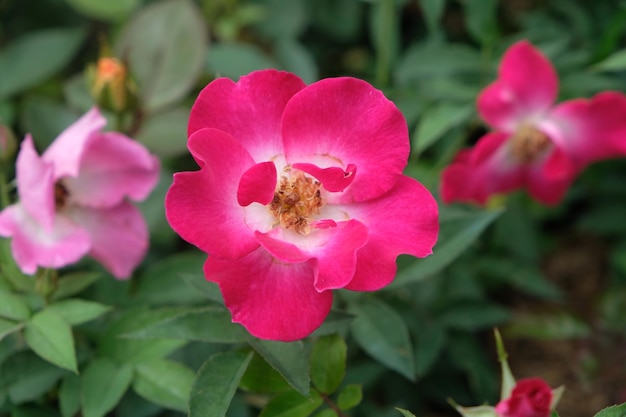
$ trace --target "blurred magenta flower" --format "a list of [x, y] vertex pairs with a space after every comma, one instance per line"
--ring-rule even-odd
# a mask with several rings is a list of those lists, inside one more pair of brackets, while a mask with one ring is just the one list
[[499, 417], [549, 417], [551, 413], [553, 396], [552, 388], [541, 378], [526, 378], [518, 381], [514, 387], [509, 398], [504, 399], [495, 406], [495, 411]]
[[57, 268], [72, 264], [87, 254], [99, 261], [118, 279], [127, 278], [142, 259], [148, 247], [148, 234], [146, 224], [139, 210], [126, 199], [138, 201], [146, 198], [158, 181], [159, 161], [140, 144], [117, 132], [101, 132], [107, 122], [97, 108], [93, 108], [59, 135], [41, 157], [37, 154], [31, 136], [26, 135], [17, 158], [16, 177], [19, 201], [0, 212], [0, 235], [12, 238], [11, 248], [15, 260], [24, 273], [33, 275], [38, 267]]
[[498, 79], [483, 90], [477, 101], [478, 110], [482, 118], [496, 130], [485, 134], [472, 149], [462, 150], [442, 174], [441, 195], [446, 203], [457, 201], [485, 203], [491, 195], [526, 188], [533, 198], [545, 204], [552, 205], [559, 203], [576, 176], [592, 162], [626, 154], [626, 96], [617, 92], [603, 92], [590, 99], [574, 99], [554, 106], [558, 88], [558, 78], [550, 62], [527, 41], [519, 41], [507, 50], [500, 65]]
[[261, 338], [288, 341], [306, 337], [320, 325], [331, 309], [332, 290], [342, 288], [358, 291], [377, 290], [392, 282], [396, 271], [396, 257], [402, 253], [424, 258], [431, 253], [438, 234], [437, 205], [430, 192], [417, 181], [402, 174], [409, 155], [409, 143], [406, 122], [396, 106], [366, 82], [352, 78], [325, 79], [307, 86], [293, 74], [271, 70], [252, 72], [236, 82], [223, 78], [212, 81], [200, 94], [190, 114], [188, 148], [200, 167], [200, 171], [177, 173], [166, 197], [166, 215], [172, 227], [186, 240], [210, 255], [203, 270], [208, 280], [218, 283], [234, 321], [242, 324], [254, 335]]

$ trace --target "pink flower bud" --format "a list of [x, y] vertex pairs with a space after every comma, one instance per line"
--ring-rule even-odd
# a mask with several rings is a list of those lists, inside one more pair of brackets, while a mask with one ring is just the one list
[[548, 384], [541, 378], [528, 378], [518, 381], [511, 393], [510, 397], [501, 401], [496, 405], [495, 410], [499, 417], [550, 417], [551, 406], [553, 395], [552, 390]]

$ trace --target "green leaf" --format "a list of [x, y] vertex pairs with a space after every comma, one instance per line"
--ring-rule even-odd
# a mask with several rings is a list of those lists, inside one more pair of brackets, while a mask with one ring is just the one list
[[314, 344], [311, 353], [310, 365], [312, 382], [319, 392], [326, 394], [331, 394], [338, 388], [345, 375], [346, 365], [347, 347], [345, 342], [338, 334], [320, 337]]
[[161, 321], [151, 324], [146, 327], [124, 335], [126, 337], [144, 339], [179, 339], [219, 343], [237, 343], [247, 341], [247, 333], [241, 325], [231, 322], [231, 316], [228, 310], [222, 307], [208, 307], [206, 308], [196, 309], [183, 312], [173, 317], [168, 317]]
[[602, 72], [606, 72], [621, 71], [626, 69], [626, 49], [621, 49], [611, 55], [605, 59], [593, 65], [591, 68], [593, 71]]
[[281, 68], [297, 75], [307, 84], [313, 83], [319, 79], [318, 69], [314, 58], [309, 50], [299, 43], [290, 38], [281, 38], [276, 45], [276, 55], [281, 64]]
[[336, 311], [331, 310], [330, 312], [320, 327], [313, 332], [311, 336], [316, 337], [337, 333], [342, 333], [349, 329], [350, 324], [351, 324], [355, 317], [352, 315], [344, 312]]
[[537, 313], [518, 314], [514, 317], [511, 322], [506, 328], [505, 335], [509, 337], [524, 337], [543, 340], [575, 339], [588, 337], [591, 331], [589, 325], [571, 315], [564, 312], [551, 314]]
[[162, 158], [179, 156], [187, 152], [187, 125], [189, 118], [189, 109], [185, 108], [176, 108], [152, 115], [142, 124], [141, 129], [135, 137], [137, 141], [143, 144], [151, 151]]
[[626, 402], [621, 404], [612, 406], [605, 408], [594, 415], [594, 417], [626, 417]]
[[18, 321], [26, 320], [30, 315], [30, 310], [28, 306], [18, 295], [6, 290], [0, 288], [0, 317]]
[[358, 345], [368, 354], [389, 368], [396, 371], [411, 381], [415, 380], [415, 366], [413, 351], [406, 324], [400, 315], [386, 304], [374, 298], [367, 298], [362, 303], [350, 305], [350, 311], [357, 315], [351, 327], [352, 333]]
[[103, 20], [119, 20], [130, 15], [141, 1], [142, 0], [109, 0], [105, 1], [97, 0], [67, 0], [68, 3], [78, 11], [90, 17]]
[[473, 38], [483, 44], [489, 44], [494, 42], [498, 35], [497, 15], [498, 7], [498, 0], [482, 0], [480, 1], [467, 1], [462, 3], [465, 11], [466, 25], [468, 31]]
[[253, 352], [230, 351], [218, 353], [209, 357], [199, 370], [192, 387], [189, 402], [189, 417], [201, 417], [205, 416], [218, 417], [225, 416], [238, 385], [253, 355]]
[[442, 19], [444, 10], [445, 10], [446, 0], [421, 0], [419, 4], [427, 26], [430, 36], [437, 38], [442, 27], [440, 23], [441, 19]]
[[[474, 213], [468, 213], [463, 215], [459, 218], [451, 219], [445, 223], [441, 220], [442, 231], [440, 233], [439, 241], [433, 250], [433, 254], [424, 259], [414, 261], [413, 265], [400, 271], [392, 284], [386, 287], [388, 289], [397, 289], [398, 287], [422, 280], [427, 277], [437, 273], [447, 266], [465, 251], [480, 235], [503, 211], [500, 210], [496, 211], [481, 211]], [[444, 224], [449, 232], [444, 234]]]
[[314, 391], [311, 392], [311, 397], [307, 398], [294, 391], [289, 391], [279, 394], [272, 398], [269, 402], [263, 409], [259, 415], [259, 417], [307, 417], [313, 413], [318, 407], [322, 405], [323, 401], [319, 394]]
[[25, 326], [21, 323], [17, 323], [13, 321], [7, 320], [0, 318], [0, 342], [7, 336], [23, 328]]
[[340, 392], [337, 401], [337, 405], [341, 410], [345, 411], [357, 406], [361, 403], [363, 397], [362, 390], [362, 386], [359, 384], [351, 384], [344, 387]]
[[84, 417], [101, 417], [105, 415], [117, 405], [130, 385], [133, 377], [133, 371], [132, 366], [126, 364], [121, 366], [117, 364], [112, 360], [108, 358], [95, 358], [83, 372], [81, 379], [82, 401], [82, 409]]
[[236, 79], [253, 71], [262, 69], [273, 68], [280, 68], [280, 66], [275, 60], [268, 56], [259, 48], [251, 44], [236, 42], [214, 44], [208, 54], [207, 60], [208, 68], [211, 72], [217, 75]]
[[327, 409], [323, 409], [315, 414], [314, 417], [338, 417], [338, 415], [336, 411], [332, 409], [328, 408]]
[[128, 60], [130, 72], [136, 77], [139, 88], [139, 95], [144, 106], [151, 112], [171, 104], [183, 98], [191, 89], [200, 75], [204, 61], [207, 47], [207, 29], [201, 12], [192, 0], [162, 0], [143, 7], [129, 22], [123, 32], [116, 49], [120, 56]]
[[53, 300], [63, 299], [79, 293], [101, 278], [103, 274], [99, 272], [76, 272], [60, 276], [58, 280], [58, 285], [53, 295]]
[[429, 321], [422, 323], [413, 323], [413, 334], [416, 339], [415, 348], [416, 376], [421, 377], [428, 373], [442, 352], [446, 342], [446, 334], [443, 328], [439, 323]]
[[23, 91], [51, 77], [67, 65], [85, 39], [86, 31], [81, 28], [59, 28], [35, 31], [27, 34], [8, 43], [6, 47], [0, 51], [0, 68], [2, 68], [2, 77], [0, 77], [0, 98], [4, 98]]
[[404, 417], [416, 417], [415, 415], [407, 410], [401, 408], [395, 407], [395, 409], [401, 413]]
[[31, 134], [36, 145], [41, 150], [45, 150], [61, 132], [78, 119], [79, 115], [65, 106], [63, 103], [43, 96], [28, 96], [23, 103], [20, 115], [20, 122], [23, 129]]
[[498, 305], [487, 302], [482, 302], [460, 302], [452, 304], [444, 311], [438, 315], [437, 319], [439, 323], [449, 328], [472, 331], [493, 327], [506, 321], [510, 316], [510, 311], [507, 309]]
[[283, 342], [266, 340], [262, 340], [250, 337], [248, 341], [251, 346], [277, 371], [281, 374], [292, 387], [301, 394], [305, 396], [309, 395], [309, 388], [310, 381], [308, 361], [309, 353], [301, 341], [289, 342]]
[[291, 388], [284, 378], [261, 357], [255, 354], [248, 365], [245, 373], [240, 382], [240, 388], [255, 393], [276, 393], [285, 391], [291, 389]]
[[0, 375], [4, 386], [6, 386], [9, 398], [14, 404], [18, 404], [35, 400], [51, 389], [57, 382], [62, 377], [68, 372], [41, 359], [33, 353], [29, 351], [25, 351], [14, 355], [4, 362], [0, 368]]
[[502, 338], [498, 329], [497, 328], [493, 330], [495, 339], [498, 358], [501, 368], [501, 392], [500, 399], [503, 400], [510, 397], [512, 391], [516, 383], [508, 363], [508, 355], [506, 352]]
[[77, 367], [73, 336], [71, 330], [70, 325], [51, 309], [44, 309], [32, 317], [26, 324], [24, 332], [25, 340], [32, 350], [44, 359], [58, 366], [72, 371], [77, 373]]
[[81, 378], [75, 374], [68, 374], [63, 379], [59, 391], [59, 407], [62, 417], [72, 417], [76, 415], [80, 409], [81, 395]]
[[59, 315], [64, 321], [73, 326], [87, 322], [97, 318], [111, 310], [111, 306], [104, 305], [97, 302], [78, 299], [67, 299], [55, 303], [49, 306], [48, 310], [52, 311]]
[[419, 153], [423, 151], [438, 140], [447, 132], [454, 127], [466, 121], [474, 111], [472, 105], [462, 105], [445, 102], [442, 103], [425, 111], [422, 116], [413, 137], [413, 150]]
[[190, 392], [194, 382], [195, 376], [194, 372], [187, 367], [179, 363], [163, 359], [155, 359], [150, 361], [138, 363], [136, 365], [136, 374], [133, 384], [133, 388], [136, 393], [148, 400], [167, 408], [184, 412], [188, 411], [188, 401]]
[[207, 281], [203, 273], [202, 272], [198, 273], [183, 273], [179, 275], [185, 283], [192, 288], [200, 292], [208, 299], [219, 303], [223, 305], [224, 303], [219, 287], [216, 283], [211, 282]]

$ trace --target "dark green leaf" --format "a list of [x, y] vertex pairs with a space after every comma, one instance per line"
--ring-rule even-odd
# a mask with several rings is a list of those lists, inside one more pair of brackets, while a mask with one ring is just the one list
[[95, 358], [85, 370], [81, 377], [82, 403], [83, 417], [101, 417], [105, 415], [117, 405], [131, 383], [133, 376], [133, 370], [131, 366], [127, 364], [123, 365], [116, 364], [113, 360], [106, 358]]
[[363, 397], [362, 390], [362, 386], [359, 384], [351, 384], [344, 387], [340, 392], [337, 401], [337, 405], [340, 409], [345, 411], [357, 406], [361, 403]]
[[140, 95], [143, 105], [151, 112], [176, 102], [185, 96], [193, 86], [201, 72], [207, 48], [207, 29], [200, 10], [191, 0], [162, 0], [145, 6], [132, 19], [125, 28], [116, 49], [123, 58], [128, 60], [130, 70], [137, 80]]
[[605, 408], [599, 412], [594, 415], [594, 417], [626, 417], [626, 403], [621, 403], [623, 404], [616, 405], [609, 407]]
[[338, 415], [336, 411], [332, 409], [328, 408], [327, 409], [323, 409], [315, 414], [314, 417], [338, 417]]
[[335, 334], [321, 337], [314, 343], [311, 353], [310, 365], [312, 382], [317, 389], [324, 394], [331, 394], [338, 388], [345, 374], [346, 365], [347, 347], [344, 341], [340, 336]]
[[308, 361], [309, 353], [301, 341], [289, 342], [285, 342], [262, 340], [249, 337], [249, 343], [266, 361], [286, 379], [289, 384], [301, 394], [305, 396], [309, 395], [309, 388], [310, 381]]
[[211, 356], [201, 367], [194, 382], [189, 400], [189, 417], [202, 417], [206, 416], [217, 417], [225, 416], [238, 385], [253, 355], [253, 352], [229, 351]]
[[144, 398], [166, 408], [177, 410], [183, 412], [187, 412], [189, 395], [195, 378], [194, 372], [190, 369], [176, 362], [163, 359], [156, 359], [148, 361], [136, 363], [136, 374], [133, 384], [134, 391]]
[[464, 7], [467, 26], [468, 31], [474, 39], [484, 44], [488, 44], [493, 43], [498, 35], [497, 24], [498, 0], [482, 0], [480, 1], [469, 1], [462, 3]]
[[79, 376], [75, 374], [68, 374], [63, 379], [59, 391], [59, 405], [60, 411], [63, 417], [74, 417], [80, 409], [81, 395], [81, 380]]
[[18, 404], [34, 400], [38, 398], [53, 387], [60, 378], [68, 372], [41, 359], [31, 352], [27, 351], [13, 355], [0, 366], [0, 379], [6, 387], [10, 399], [14, 404]]
[[260, 417], [307, 417], [313, 413], [323, 402], [322, 398], [314, 391], [311, 392], [311, 397], [307, 398], [294, 391], [288, 391], [277, 395], [271, 399], [269, 403], [264, 407], [259, 416]]
[[65, 321], [56, 313], [49, 309], [44, 309], [32, 317], [26, 324], [24, 332], [25, 339], [28, 345], [40, 356], [50, 362], [61, 367], [77, 373], [77, 367], [73, 336], [69, 324]]
[[81, 28], [58, 28], [31, 32], [7, 44], [5, 48], [0, 51], [0, 68], [2, 68], [2, 75], [0, 79], [0, 98], [9, 96], [29, 88], [51, 77], [63, 68], [75, 54], [85, 38], [86, 32]]
[[291, 388], [284, 378], [261, 357], [255, 354], [248, 365], [247, 369], [240, 382], [240, 387], [245, 390], [255, 393], [276, 393], [285, 391], [291, 389]]
[[413, 333], [416, 338], [415, 349], [416, 375], [419, 377], [426, 375], [430, 370], [445, 347], [446, 338], [446, 334], [443, 328], [439, 323], [429, 322], [417, 324], [417, 321], [413, 326], [414, 331]]
[[410, 380], [415, 380], [415, 364], [413, 354], [413, 349], [405, 322], [400, 315], [386, 304], [374, 298], [368, 298], [361, 303], [350, 306], [350, 311], [357, 315], [351, 327], [353, 336], [360, 347], [371, 356], [389, 368], [398, 372]]
[[486, 302], [481, 302], [477, 303], [457, 303], [453, 304], [446, 310], [439, 314], [438, 318], [438, 322], [449, 328], [471, 331], [489, 328], [500, 324], [506, 321], [510, 316], [509, 310], [500, 306]]

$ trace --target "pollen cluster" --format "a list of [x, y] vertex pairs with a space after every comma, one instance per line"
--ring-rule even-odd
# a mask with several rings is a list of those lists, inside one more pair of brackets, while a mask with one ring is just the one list
[[541, 153], [547, 149], [550, 144], [550, 140], [548, 136], [537, 128], [530, 126], [524, 126], [516, 132], [511, 141], [511, 150], [514, 157], [519, 161], [523, 163], [529, 163], [535, 160]]
[[320, 209], [324, 204], [320, 190], [321, 186], [320, 182], [308, 177], [302, 172], [296, 170], [292, 172], [291, 166], [287, 166], [284, 170], [285, 174], [279, 179], [273, 199], [269, 205], [270, 211], [276, 218], [281, 226], [287, 229], [291, 229], [302, 235], [308, 235], [311, 231], [310, 220], [312, 216], [320, 213]]

